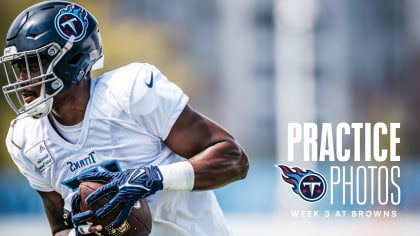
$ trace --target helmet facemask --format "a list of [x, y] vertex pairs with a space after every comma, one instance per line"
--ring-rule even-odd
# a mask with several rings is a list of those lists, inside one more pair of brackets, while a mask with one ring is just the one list
[[[102, 43], [99, 32], [97, 20], [85, 9], [76, 4], [63, 1], [45, 1], [31, 6], [18, 15], [11, 25], [7, 34], [4, 56], [0, 58], [0, 64], [3, 64], [7, 77], [8, 85], [3, 87], [3, 91], [9, 104], [18, 115], [24, 114], [36, 118], [40, 118], [48, 114], [52, 110], [53, 97], [60, 93], [64, 93], [73, 85], [79, 85], [86, 77], [90, 71], [97, 68], [103, 58], [102, 49]], [[33, 70], [34, 74], [17, 74], [18, 70], [14, 66], [15, 62], [20, 62], [20, 68], [30, 73], [29, 63], [39, 68]], [[51, 63], [42, 67], [43, 58]]]
[[[3, 92], [10, 106], [18, 115], [25, 114], [34, 118], [38, 119], [47, 115], [51, 111], [53, 103], [53, 97], [62, 91], [64, 87], [63, 81], [54, 73], [54, 68], [66, 53], [70, 50], [73, 45], [74, 40], [74, 36], [72, 36], [63, 47], [54, 42], [34, 50], [18, 52], [14, 46], [6, 48], [4, 52], [4, 56], [0, 57], [0, 64], [3, 64], [8, 83], [8, 85], [3, 86]], [[27, 104], [21, 91], [41, 85], [40, 93], [38, 97]], [[21, 81], [19, 80], [20, 72], [16, 67], [18, 61], [22, 66], [26, 68], [27, 74], [27, 80]], [[30, 64], [35, 62], [38, 65], [39, 75], [32, 77], [31, 72]], [[47, 55], [51, 58], [53, 58], [47, 68], [43, 67], [42, 55]], [[47, 95], [47, 89], [51, 93]]]

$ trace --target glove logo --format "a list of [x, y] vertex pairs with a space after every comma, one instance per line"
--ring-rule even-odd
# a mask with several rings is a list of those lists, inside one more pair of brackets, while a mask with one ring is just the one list
[[315, 202], [321, 200], [324, 196], [327, 189], [327, 185], [324, 177], [320, 174], [310, 170], [306, 170], [304, 171], [296, 167], [291, 169], [284, 165], [275, 165], [282, 170], [282, 177], [284, 181], [292, 185], [293, 191], [297, 194], [303, 199], [309, 202]]
[[69, 39], [71, 35], [75, 35], [75, 42], [82, 40], [85, 36], [88, 25], [87, 15], [87, 11], [81, 7], [75, 4], [67, 6], [59, 11], [59, 12], [55, 18], [55, 27], [60, 36], [67, 40]]

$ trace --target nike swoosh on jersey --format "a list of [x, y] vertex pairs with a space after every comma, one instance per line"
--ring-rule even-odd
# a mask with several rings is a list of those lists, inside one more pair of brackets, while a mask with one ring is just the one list
[[150, 80], [150, 82], [148, 83], [145, 82], [146, 86], [150, 88], [154, 87], [153, 86], [153, 72], [152, 72]]

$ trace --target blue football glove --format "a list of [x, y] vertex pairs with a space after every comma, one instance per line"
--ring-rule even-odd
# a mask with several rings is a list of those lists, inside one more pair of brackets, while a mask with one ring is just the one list
[[93, 235], [91, 236], [96, 235], [95, 233], [81, 232], [80, 233], [79, 226], [82, 225], [86, 225], [86, 221], [92, 218], [93, 218], [94, 214], [91, 210], [83, 212], [81, 212], [80, 207], [80, 196], [77, 192], [73, 195], [72, 199], [71, 204], [72, 211], [71, 209], [71, 217], [73, 225], [75, 229], [76, 236], [86, 235], [84, 236]]
[[82, 182], [85, 181], [97, 181], [110, 182], [89, 195], [86, 199], [86, 204], [89, 205], [103, 197], [110, 192], [117, 192], [117, 194], [106, 204], [101, 208], [97, 210], [95, 216], [99, 218], [104, 216], [112, 211], [120, 202], [125, 201], [121, 212], [113, 224], [113, 227], [116, 228], [123, 224], [128, 217], [132, 208], [137, 201], [150, 195], [163, 188], [162, 181], [162, 176], [159, 169], [155, 165], [150, 167], [145, 167], [138, 169], [130, 169], [120, 172], [90, 172], [78, 177], [78, 181]]

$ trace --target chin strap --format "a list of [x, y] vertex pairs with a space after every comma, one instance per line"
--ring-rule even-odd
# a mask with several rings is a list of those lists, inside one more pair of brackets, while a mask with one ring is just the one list
[[26, 110], [28, 110], [27, 115], [37, 119], [41, 118], [47, 115], [51, 112], [53, 103], [53, 97], [45, 93], [45, 84], [42, 84], [40, 96], [30, 103], [24, 105]]

